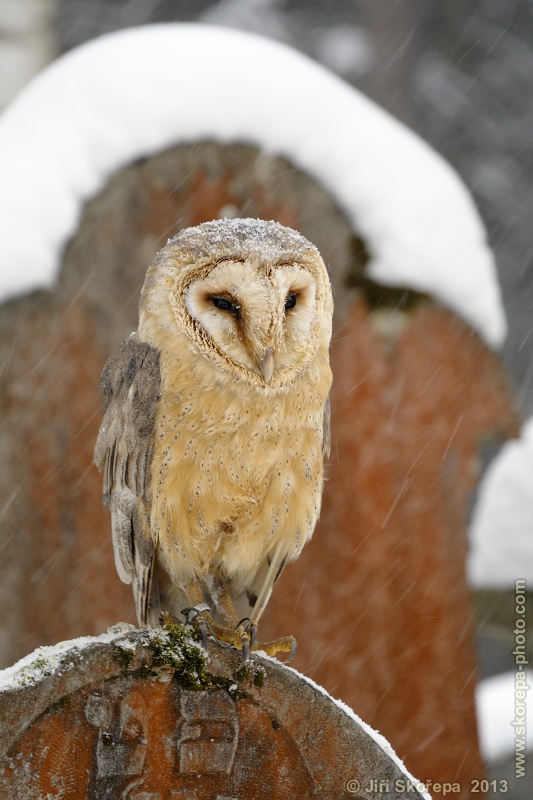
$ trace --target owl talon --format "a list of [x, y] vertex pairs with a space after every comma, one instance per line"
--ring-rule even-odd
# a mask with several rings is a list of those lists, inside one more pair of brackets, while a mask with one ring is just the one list
[[243, 633], [241, 640], [241, 648], [242, 652], [241, 663], [241, 667], [245, 665], [245, 664], [248, 659], [250, 652], [250, 639], [248, 633]]
[[[208, 636], [213, 636], [222, 647], [233, 647], [241, 651], [241, 667], [245, 665], [252, 651], [264, 651], [267, 655], [274, 656], [281, 651], [289, 654], [283, 663], [289, 663], [293, 658], [296, 652], [296, 640], [290, 636], [266, 642], [257, 641], [258, 624], [247, 617], [241, 619], [233, 629], [219, 624], [212, 618], [209, 605], [204, 602], [195, 606], [182, 609], [181, 613], [184, 617], [187, 624], [197, 629], [201, 634], [203, 645], [207, 650], [208, 642]], [[170, 616], [165, 611], [165, 616]]]
[[241, 619], [236, 628], [237, 632], [245, 632], [248, 636], [250, 650], [252, 650], [257, 636], [257, 632], [258, 628], [257, 623], [253, 622], [248, 617], [244, 617], [246, 618]]
[[264, 651], [268, 656], [273, 656], [280, 652], [288, 652], [289, 654], [287, 658], [281, 663], [288, 664], [293, 659], [296, 653], [297, 647], [296, 639], [292, 636], [288, 636], [279, 639], [267, 642], [256, 642], [253, 647], [253, 651]]
[[250, 630], [249, 629], [250, 641], [250, 647], [253, 651], [253, 648], [255, 644], [257, 636], [258, 627], [257, 623], [251, 623]]
[[208, 603], [200, 603], [199, 605], [182, 609], [181, 613], [185, 618], [187, 624], [197, 628], [199, 630], [204, 648], [207, 649], [208, 643], [208, 625], [202, 614], [206, 612], [211, 612]]
[[199, 614], [195, 619], [194, 623], [200, 632], [204, 648], [207, 650], [208, 644], [208, 638], [207, 627], [205, 622], [203, 618]]
[[200, 632], [200, 636], [202, 637], [202, 644], [207, 651], [207, 627], [202, 617], [198, 617], [196, 621], [196, 625], [197, 625]]
[[294, 637], [290, 637], [292, 640], [291, 649], [289, 655], [282, 663], [284, 664], [288, 664], [294, 657], [296, 653], [297, 649], [297, 643], [295, 638]]
[[248, 658], [253, 645], [253, 641], [255, 640], [255, 632], [254, 627], [251, 621], [247, 616], [239, 621], [235, 629], [236, 638], [240, 639], [242, 655], [241, 666], [244, 666]]
[[206, 603], [201, 603], [193, 607], [188, 607], [181, 610], [181, 614], [185, 617], [186, 623], [190, 625], [195, 624], [196, 619], [206, 611], [210, 611], [210, 606]]

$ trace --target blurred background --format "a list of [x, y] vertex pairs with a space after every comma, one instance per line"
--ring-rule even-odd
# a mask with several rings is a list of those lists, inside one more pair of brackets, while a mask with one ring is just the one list
[[5, 106], [37, 71], [61, 54], [103, 33], [148, 23], [197, 20], [252, 31], [281, 40], [308, 54], [360, 89], [417, 132], [451, 162], [472, 192], [487, 227], [490, 244], [496, 255], [510, 328], [503, 353], [517, 387], [519, 405], [525, 417], [533, 412], [533, 349], [527, 346], [530, 333], [533, 299], [531, 221], [533, 214], [533, 161], [532, 154], [533, 94], [530, 87], [533, 68], [533, 17], [531, 0], [407, 0], [228, 0], [220, 2], [197, 0], [0, 0], [0, 107]]
[[[5, 107], [37, 72], [59, 56], [101, 34], [150, 23], [197, 21], [260, 33], [301, 50], [356, 87], [424, 138], [455, 167], [474, 197], [486, 227], [490, 245], [495, 254], [509, 331], [501, 353], [514, 399], [509, 414], [516, 423], [533, 415], [533, 179], [533, 2], [526, 0], [365, 0], [228, 0], [219, 3], [206, 0], [0, 0], [0, 107]], [[513, 670], [514, 591], [511, 578], [499, 580], [497, 558], [492, 577], [479, 573], [471, 585], [474, 611], [477, 679], [489, 679]], [[338, 693], [398, 747], [397, 726], [387, 730], [387, 715], [356, 699], [365, 694], [360, 685], [354, 696]], [[511, 753], [494, 753], [487, 775], [513, 778], [514, 761]], [[531, 557], [531, 527], [521, 521], [517, 537], [506, 544], [525, 548], [514, 555], [518, 563]], [[478, 447], [478, 476], [482, 475], [502, 444], [489, 437]], [[401, 754], [410, 768], [420, 770], [428, 743], [419, 744], [421, 752], [409, 761], [411, 744], [406, 737]], [[335, 692], [335, 676], [296, 665]], [[509, 797], [530, 797], [531, 783], [517, 780]], [[18, 656], [40, 641], [33, 634], [18, 641]], [[519, 500], [529, 509], [530, 492], [527, 472]], [[52, 641], [63, 637], [59, 627], [45, 634]], [[325, 650], [318, 661], [334, 659], [335, 649]], [[475, 490], [467, 497], [470, 508], [475, 504]], [[533, 570], [533, 563], [524, 563], [524, 574]], [[447, 591], [436, 579], [436, 591]], [[43, 570], [47, 574], [55, 568], [53, 563]], [[470, 612], [461, 606], [466, 620]], [[306, 661], [316, 667], [317, 658]], [[282, 606], [272, 606], [281, 615]]]

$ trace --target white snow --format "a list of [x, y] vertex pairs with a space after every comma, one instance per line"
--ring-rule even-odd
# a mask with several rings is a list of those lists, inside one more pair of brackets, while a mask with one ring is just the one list
[[[155, 641], [160, 647], [169, 644], [169, 648], [163, 647], [163, 650], [168, 649], [175, 657], [180, 657], [180, 653], [172, 643], [165, 629], [142, 629], [140, 637], [127, 638], [127, 634], [138, 629], [128, 623], [120, 622], [108, 628], [107, 633], [96, 636], [86, 636], [64, 641], [52, 646], [39, 647], [10, 667], [0, 670], [0, 692], [16, 688], [35, 684], [52, 674], [64, 672], [75, 668], [75, 661], [69, 660], [88, 647], [99, 643], [108, 644], [113, 643], [114, 647], [135, 653], [139, 640], [145, 646]], [[205, 654], [201, 645], [192, 639], [187, 642]]]
[[[470, 526], [471, 545], [467, 565], [470, 584], [476, 589], [497, 589], [521, 592], [521, 586], [517, 587], [516, 582], [522, 579], [530, 590], [533, 580], [533, 417], [524, 424], [520, 439], [507, 442], [488, 468], [480, 487]], [[476, 690], [476, 703], [481, 751], [486, 761], [492, 761], [512, 756], [515, 751], [515, 728], [512, 724], [515, 714], [515, 672], [509, 672], [481, 681]], [[528, 721], [527, 726], [527, 746], [529, 751], [533, 751], [533, 671], [528, 671], [526, 680], [529, 687], [526, 700]]]
[[60, 58], [39, 75], [5, 111], [0, 120], [0, 298], [54, 285], [65, 243], [75, 231], [85, 201], [103, 187], [110, 175], [127, 163], [176, 144], [208, 139], [224, 143], [249, 142], [273, 154], [283, 155], [324, 185], [344, 210], [354, 229], [364, 237], [373, 256], [368, 273], [378, 282], [428, 292], [465, 319], [494, 347], [502, 343], [506, 327], [493, 259], [480, 218], [466, 189], [451, 167], [414, 134], [331, 72], [289, 47], [257, 35], [208, 25], [171, 23], [130, 29], [96, 39]]
[[[512, 725], [515, 718], [515, 672], [508, 672], [481, 681], [476, 688], [476, 707], [481, 753], [486, 762], [512, 757], [515, 752], [515, 731], [519, 728]], [[527, 671], [526, 683], [530, 687], [527, 691], [527, 748], [529, 752], [533, 751], [533, 671]]]
[[524, 579], [529, 586], [533, 586], [533, 417], [523, 425], [521, 438], [506, 443], [489, 466], [480, 486], [470, 525], [470, 548], [467, 566], [470, 584], [476, 588], [491, 588], [514, 589], [516, 580]]
[[10, 667], [0, 670], [0, 692], [20, 686], [32, 685], [61, 668], [63, 670], [73, 668], [73, 663], [67, 661], [66, 657], [68, 653], [78, 652], [96, 643], [109, 643], [113, 641], [125, 649], [131, 649], [132, 643], [121, 638], [124, 634], [133, 629], [133, 626], [123, 623], [119, 623], [100, 636], [87, 636], [61, 642], [55, 645], [39, 647]]

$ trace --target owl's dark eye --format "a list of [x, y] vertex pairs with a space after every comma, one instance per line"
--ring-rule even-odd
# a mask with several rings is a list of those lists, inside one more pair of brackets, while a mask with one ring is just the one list
[[294, 293], [292, 293], [287, 296], [284, 307], [286, 311], [291, 309], [295, 307], [296, 305], [297, 299], [297, 295]]
[[227, 311], [235, 315], [239, 313], [240, 306], [227, 298], [222, 297], [213, 296], [209, 298], [212, 303], [216, 308], [220, 310]]

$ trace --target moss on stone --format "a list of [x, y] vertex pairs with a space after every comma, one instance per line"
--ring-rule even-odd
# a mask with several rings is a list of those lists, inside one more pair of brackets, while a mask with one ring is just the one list
[[139, 669], [134, 673], [138, 678], [157, 677], [160, 668], [169, 668], [173, 673], [173, 678], [183, 688], [190, 690], [225, 690], [235, 699], [246, 696], [242, 683], [251, 681], [257, 686], [263, 686], [265, 678], [265, 670], [260, 664], [250, 661], [229, 677], [213, 674], [207, 669], [208, 655], [200, 645], [201, 637], [197, 631], [179, 623], [166, 622], [160, 630], [151, 632], [149, 643], [152, 654], [152, 667]]
[[152, 662], [155, 667], [167, 667], [171, 668], [178, 683], [185, 688], [192, 689], [199, 689], [206, 688], [206, 674], [207, 655], [199, 645], [197, 632], [178, 623], [166, 623], [160, 632], [152, 634], [150, 644], [152, 655]]
[[69, 706], [71, 699], [70, 695], [65, 695], [49, 705], [44, 713], [53, 713], [57, 711], [61, 710]]
[[129, 647], [122, 646], [119, 644], [115, 644], [112, 649], [114, 659], [122, 665], [124, 669], [128, 669], [130, 667], [135, 655], [135, 651]]

